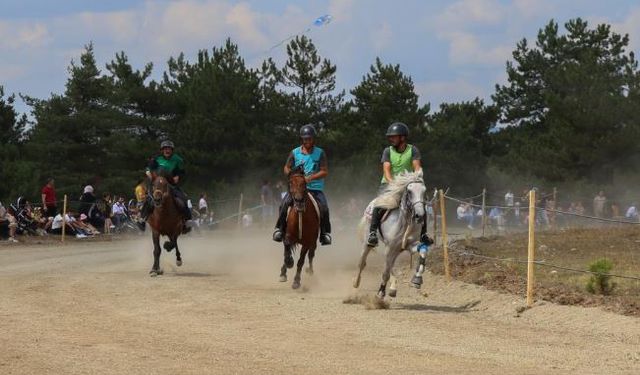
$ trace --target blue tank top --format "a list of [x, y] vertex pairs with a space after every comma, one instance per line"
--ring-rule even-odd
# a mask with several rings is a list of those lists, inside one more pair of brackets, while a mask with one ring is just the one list
[[[314, 174], [320, 171], [320, 164], [323, 150], [315, 145], [311, 154], [304, 154], [302, 151], [302, 145], [293, 150], [292, 152], [294, 160], [294, 167], [302, 165], [306, 176]], [[324, 187], [324, 179], [317, 179], [307, 183], [307, 188], [310, 190], [322, 191]]]

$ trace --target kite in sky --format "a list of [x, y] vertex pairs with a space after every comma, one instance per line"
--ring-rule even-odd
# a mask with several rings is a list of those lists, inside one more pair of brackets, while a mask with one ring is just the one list
[[273, 45], [270, 49], [265, 52], [268, 53], [279, 47], [286, 42], [292, 39], [298, 35], [307, 33], [311, 31], [313, 26], [317, 27], [321, 27], [328, 24], [332, 21], [333, 17], [329, 14], [325, 14], [315, 19], [310, 26], [306, 28], [297, 33], [293, 34]]

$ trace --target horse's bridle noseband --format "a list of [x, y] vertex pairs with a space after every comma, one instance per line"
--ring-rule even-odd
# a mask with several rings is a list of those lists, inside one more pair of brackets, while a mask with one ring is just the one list
[[[425, 214], [426, 212], [426, 201], [422, 198], [421, 200], [411, 203], [409, 201], [405, 196], [403, 200], [405, 200], [404, 205], [407, 211], [407, 215], [411, 215], [410, 214], [415, 212], [414, 207], [419, 204], [422, 204], [425, 209]], [[409, 190], [410, 185], [415, 183], [419, 183], [417, 180], [406, 185], [404, 194], [407, 195]]]

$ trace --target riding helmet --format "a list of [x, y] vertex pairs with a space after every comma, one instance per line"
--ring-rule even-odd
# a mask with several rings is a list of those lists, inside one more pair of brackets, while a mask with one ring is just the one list
[[399, 122], [395, 122], [390, 125], [386, 133], [386, 136], [408, 136], [409, 134], [409, 129], [407, 125], [403, 123]]
[[317, 132], [315, 128], [312, 124], [307, 124], [303, 126], [302, 126], [300, 130], [300, 137], [304, 138], [307, 137], [314, 137], [314, 139], [317, 135]]
[[161, 142], [160, 148], [163, 149], [167, 147], [174, 149], [175, 148], [174, 143], [170, 140], [166, 140]]

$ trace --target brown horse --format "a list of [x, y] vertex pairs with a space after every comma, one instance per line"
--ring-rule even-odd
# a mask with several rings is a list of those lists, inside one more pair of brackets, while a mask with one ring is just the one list
[[161, 252], [159, 241], [162, 234], [166, 236], [170, 239], [164, 243], [163, 247], [169, 252], [175, 248], [176, 252], [176, 265], [181, 267], [182, 263], [181, 255], [178, 248], [177, 241], [178, 237], [182, 232], [184, 223], [182, 215], [178, 207], [166, 177], [162, 176], [158, 176], [154, 178], [152, 185], [152, 195], [154, 208], [147, 221], [152, 229], [152, 236], [154, 248], [153, 254], [154, 260], [150, 275], [155, 276], [163, 274], [163, 270], [160, 268], [159, 263]]
[[301, 168], [296, 168], [289, 173], [289, 193], [293, 200], [293, 207], [288, 211], [287, 218], [286, 232], [284, 240], [284, 262], [281, 268], [280, 281], [287, 282], [287, 268], [292, 268], [294, 264], [293, 253], [294, 249], [299, 246], [301, 248], [300, 255], [297, 265], [297, 271], [292, 284], [292, 289], [296, 289], [300, 288], [301, 273], [307, 254], [309, 261], [308, 273], [313, 275], [313, 260], [315, 253], [319, 233], [320, 223], [319, 215], [311, 199], [310, 194], [307, 189], [304, 172]]

